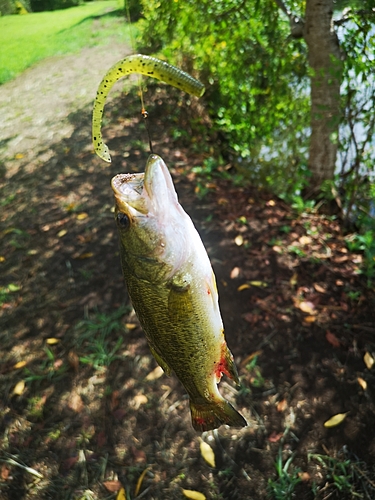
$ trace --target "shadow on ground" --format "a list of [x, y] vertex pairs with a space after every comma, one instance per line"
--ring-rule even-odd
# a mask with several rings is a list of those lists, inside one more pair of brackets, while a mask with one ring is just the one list
[[[209, 144], [202, 154], [202, 139], [181, 117], [179, 123], [174, 110], [189, 104], [173, 92], [166, 93], [151, 86], [149, 111], [154, 147], [171, 168], [182, 205], [194, 220], [208, 250], [216, 273], [227, 340], [239, 367], [242, 384], [240, 391], [224, 380], [220, 390], [246, 417], [250, 425], [242, 430], [224, 428], [202, 435], [215, 451], [216, 467], [212, 468], [200, 457], [200, 437], [191, 427], [187, 398], [179, 382], [154, 370], [156, 366], [129, 303], [120, 268], [110, 180], [116, 173], [143, 170], [148, 148], [142, 117], [138, 119], [139, 107], [136, 97], [115, 100], [108, 108], [108, 126], [103, 130], [114, 159], [109, 166], [93, 155], [90, 139], [90, 107], [69, 115], [75, 130], [70, 138], [48, 146], [27, 164], [21, 158], [12, 160], [12, 174], [3, 177], [1, 186], [0, 297], [1, 383], [0, 492], [3, 499], [60, 498], [113, 498], [122, 484], [132, 499], [140, 474], [147, 468], [138, 496], [151, 499], [182, 499], [181, 488], [202, 491], [209, 499], [266, 499], [268, 479], [276, 480], [275, 460], [280, 452], [284, 462], [295, 453], [288, 477], [295, 481], [296, 498], [354, 498], [358, 491], [364, 499], [375, 496], [375, 460], [374, 371], [366, 367], [363, 356], [375, 354], [374, 290], [366, 287], [364, 278], [358, 273], [361, 257], [348, 252], [338, 223], [314, 214], [303, 214], [296, 218], [281, 201], [255, 189], [235, 187], [218, 175], [207, 184], [208, 195], [198, 198], [195, 185], [204, 182], [191, 168], [201, 164], [215, 144]], [[339, 490], [332, 475], [336, 466], [324, 468], [317, 459], [308, 460], [308, 453], [320, 454], [348, 465], [349, 486]], [[331, 429], [322, 424], [335, 414], [348, 413], [343, 423]]]

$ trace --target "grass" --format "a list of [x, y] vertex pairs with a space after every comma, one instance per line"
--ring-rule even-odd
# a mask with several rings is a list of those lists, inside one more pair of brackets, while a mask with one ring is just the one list
[[21, 16], [6, 16], [0, 17], [0, 84], [10, 80], [38, 61], [51, 56], [75, 53], [85, 47], [108, 44], [114, 39], [129, 43], [129, 27], [118, 9], [118, 5], [116, 0], [89, 2], [77, 7], [49, 12], [32, 13]]

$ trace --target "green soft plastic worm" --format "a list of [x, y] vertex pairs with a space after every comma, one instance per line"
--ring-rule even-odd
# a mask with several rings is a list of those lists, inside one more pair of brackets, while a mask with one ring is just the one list
[[92, 131], [92, 137], [95, 151], [98, 156], [107, 162], [112, 162], [107, 145], [103, 141], [101, 131], [101, 125], [105, 102], [109, 92], [113, 85], [122, 77], [134, 73], [138, 73], [158, 79], [173, 86], [198, 97], [203, 95], [205, 88], [203, 84], [178, 68], [156, 58], [140, 54], [136, 54], [127, 57], [117, 63], [110, 68], [99, 85], [93, 108]]

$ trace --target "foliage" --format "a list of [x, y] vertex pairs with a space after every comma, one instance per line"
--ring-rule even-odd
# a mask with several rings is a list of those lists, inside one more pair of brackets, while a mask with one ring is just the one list
[[216, 127], [225, 134], [227, 147], [222, 154], [231, 160], [248, 180], [260, 184], [273, 186], [279, 193], [301, 185], [306, 166], [308, 123], [308, 111], [306, 59], [306, 48], [301, 41], [289, 37], [289, 23], [281, 17], [272, 0], [264, 2], [245, 2], [238, 0], [223, 2], [204, 1], [197, 3], [191, 0], [154, 2], [144, 2], [144, 14], [142, 43], [153, 51], [162, 49], [167, 58], [191, 71], [192, 65], [199, 70], [200, 77], [207, 85], [206, 99]]
[[[152, 51], [162, 51], [167, 58], [190, 71], [194, 67], [207, 85], [206, 100], [215, 127], [226, 140], [220, 154], [236, 166], [243, 178], [255, 184], [269, 187], [287, 200], [301, 193], [310, 181], [307, 167], [307, 152], [309, 129], [309, 82], [307, 64], [307, 48], [303, 39], [291, 35], [289, 18], [277, 8], [275, 0], [245, 2], [238, 0], [223, 2], [204, 1], [197, 3], [190, 0], [167, 0], [162, 2], [153, 0], [142, 3], [144, 14], [142, 44]], [[374, 32], [372, 0], [361, 2], [347, 0], [336, 3], [335, 26], [340, 42], [344, 65], [344, 79], [342, 87], [342, 119], [339, 138], [340, 158], [337, 175], [329, 187], [323, 185], [322, 198], [338, 200], [347, 221], [374, 228], [374, 209], [373, 202], [375, 190], [373, 168], [375, 156], [373, 133], [375, 122], [375, 80], [373, 74]], [[286, 0], [284, 4], [288, 10], [300, 18], [304, 17], [304, 1]]]
[[[128, 37], [128, 32], [122, 18], [103, 13], [116, 9], [116, 1], [110, 0], [87, 3], [79, 7], [75, 7], [61, 11], [37, 13], [33, 13], [23, 16], [12, 16], [0, 17], [0, 44], [2, 48], [0, 52], [0, 84], [10, 80], [36, 62], [49, 56], [76, 52], [84, 47], [105, 44], [115, 36], [125, 41]], [[100, 26], [94, 23], [95, 17]]]

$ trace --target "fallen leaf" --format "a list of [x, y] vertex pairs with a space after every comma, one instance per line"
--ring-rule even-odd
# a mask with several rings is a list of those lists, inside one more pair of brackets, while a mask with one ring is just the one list
[[268, 436], [268, 441], [272, 443], [275, 443], [279, 441], [284, 434], [283, 432], [277, 433], [274, 430], [274, 433], [273, 431], [269, 437]]
[[17, 383], [13, 390], [12, 395], [16, 395], [20, 396], [24, 392], [25, 386], [25, 381], [22, 380]]
[[136, 328], [137, 326], [137, 324], [135, 323], [125, 323], [125, 327], [129, 330], [132, 330]]
[[244, 241], [243, 237], [242, 235], [238, 235], [237, 237], [236, 235], [235, 241], [234, 239], [236, 245], [239, 246], [243, 245]]
[[307, 236], [302, 236], [299, 238], [299, 242], [300, 244], [306, 246], [304, 245], [309, 245], [312, 241], [311, 237]]
[[334, 427], [342, 423], [345, 419], [348, 413], [349, 412], [344, 413], [336, 414], [324, 423], [324, 427], [329, 428]]
[[9, 476], [10, 468], [5, 464], [3, 464], [1, 468], [1, 472], [0, 475], [1, 479], [5, 481], [7, 480]]
[[0, 262], [4, 262], [6, 260], [4, 256], [0, 256]]
[[242, 291], [246, 289], [250, 289], [251, 288], [250, 284], [246, 283], [241, 285], [237, 288], [237, 291]]
[[60, 339], [56, 338], [47, 338], [46, 341], [47, 344], [50, 345], [54, 345], [59, 343], [60, 341]]
[[143, 394], [137, 394], [133, 399], [132, 401], [133, 405], [132, 405], [135, 410], [138, 410], [141, 405], [147, 403], [148, 401], [147, 397]]
[[92, 252], [87, 252], [85, 253], [84, 253], [78, 256], [77, 258], [82, 260], [85, 259], [93, 257], [94, 253]]
[[288, 406], [287, 401], [288, 400], [284, 399], [279, 402], [278, 401], [277, 407], [277, 411], [281, 412], [285, 411], [285, 410], [287, 407]]
[[18, 369], [22, 368], [27, 365], [26, 361], [21, 361], [17, 363], [13, 366], [14, 369]]
[[339, 340], [334, 334], [327, 330], [326, 335], [327, 336], [325, 336], [328, 342], [332, 345], [337, 348], [341, 345]]
[[295, 286], [297, 284], [298, 280], [298, 273], [295, 272], [290, 279], [289, 282], [291, 286]]
[[298, 476], [301, 480], [306, 482], [310, 480], [311, 478], [310, 474], [307, 472], [300, 472], [299, 471]]
[[117, 480], [110, 480], [112, 481], [107, 481], [103, 482], [103, 486], [109, 491], [112, 492], [116, 492], [120, 490], [122, 486], [121, 482]]
[[358, 376], [357, 380], [360, 385], [364, 391], [365, 390], [367, 389], [367, 383], [363, 378], [359, 377]]
[[215, 467], [215, 456], [214, 452], [212, 448], [209, 444], [204, 441], [201, 441], [200, 446], [200, 451], [203, 458], [211, 467]]
[[298, 306], [301, 311], [307, 313], [311, 315], [316, 314], [315, 307], [313, 303], [309, 301], [301, 301]]
[[203, 494], [197, 491], [192, 490], [188, 490], [182, 489], [182, 492], [185, 497], [192, 500], [206, 500], [206, 496]]
[[234, 267], [231, 272], [230, 274], [230, 278], [233, 279], [234, 279], [238, 277], [240, 273], [240, 268], [238, 267]]
[[325, 288], [323, 288], [323, 287], [316, 283], [313, 284], [313, 285], [316, 291], [320, 293], [327, 293]]
[[145, 380], [150, 381], [156, 380], [160, 378], [164, 373], [163, 369], [159, 366], [158, 365], [155, 369], [146, 376]]
[[134, 494], [135, 497], [137, 497], [140, 491], [141, 486], [146, 473], [150, 469], [149, 467], [145, 469], [144, 470], [141, 474], [137, 482]]
[[15, 158], [16, 159], [22, 159], [24, 156], [24, 154], [20, 153], [16, 153]]
[[80, 396], [77, 392], [72, 392], [69, 399], [68, 403], [68, 407], [77, 413], [79, 413], [83, 410], [84, 406], [83, 402]]
[[265, 282], [259, 281], [250, 281], [249, 284], [256, 287], [264, 287], [264, 288], [268, 286], [269, 285]]
[[101, 448], [107, 444], [107, 437], [104, 431], [100, 431], [97, 435], [97, 444], [99, 448]]
[[64, 229], [62, 230], [60, 230], [57, 234], [58, 237], [61, 238], [66, 235], [68, 231]]
[[375, 362], [374, 358], [372, 356], [369, 352], [366, 352], [363, 358], [367, 368], [370, 370], [374, 364]]
[[116, 500], [127, 500], [126, 497], [126, 493], [124, 488], [121, 488], [118, 493], [116, 497]]
[[303, 318], [303, 322], [307, 323], [311, 323], [315, 322], [317, 318], [315, 317], [317, 316], [308, 315], [310, 316], [307, 316]]
[[275, 201], [271, 199], [272, 200], [270, 200], [267, 202], [266, 203], [267, 206], [274, 206], [276, 205]]
[[88, 216], [88, 214], [84, 212], [77, 214], [76, 218], [78, 219], [76, 220], [83, 220], [87, 218]]

